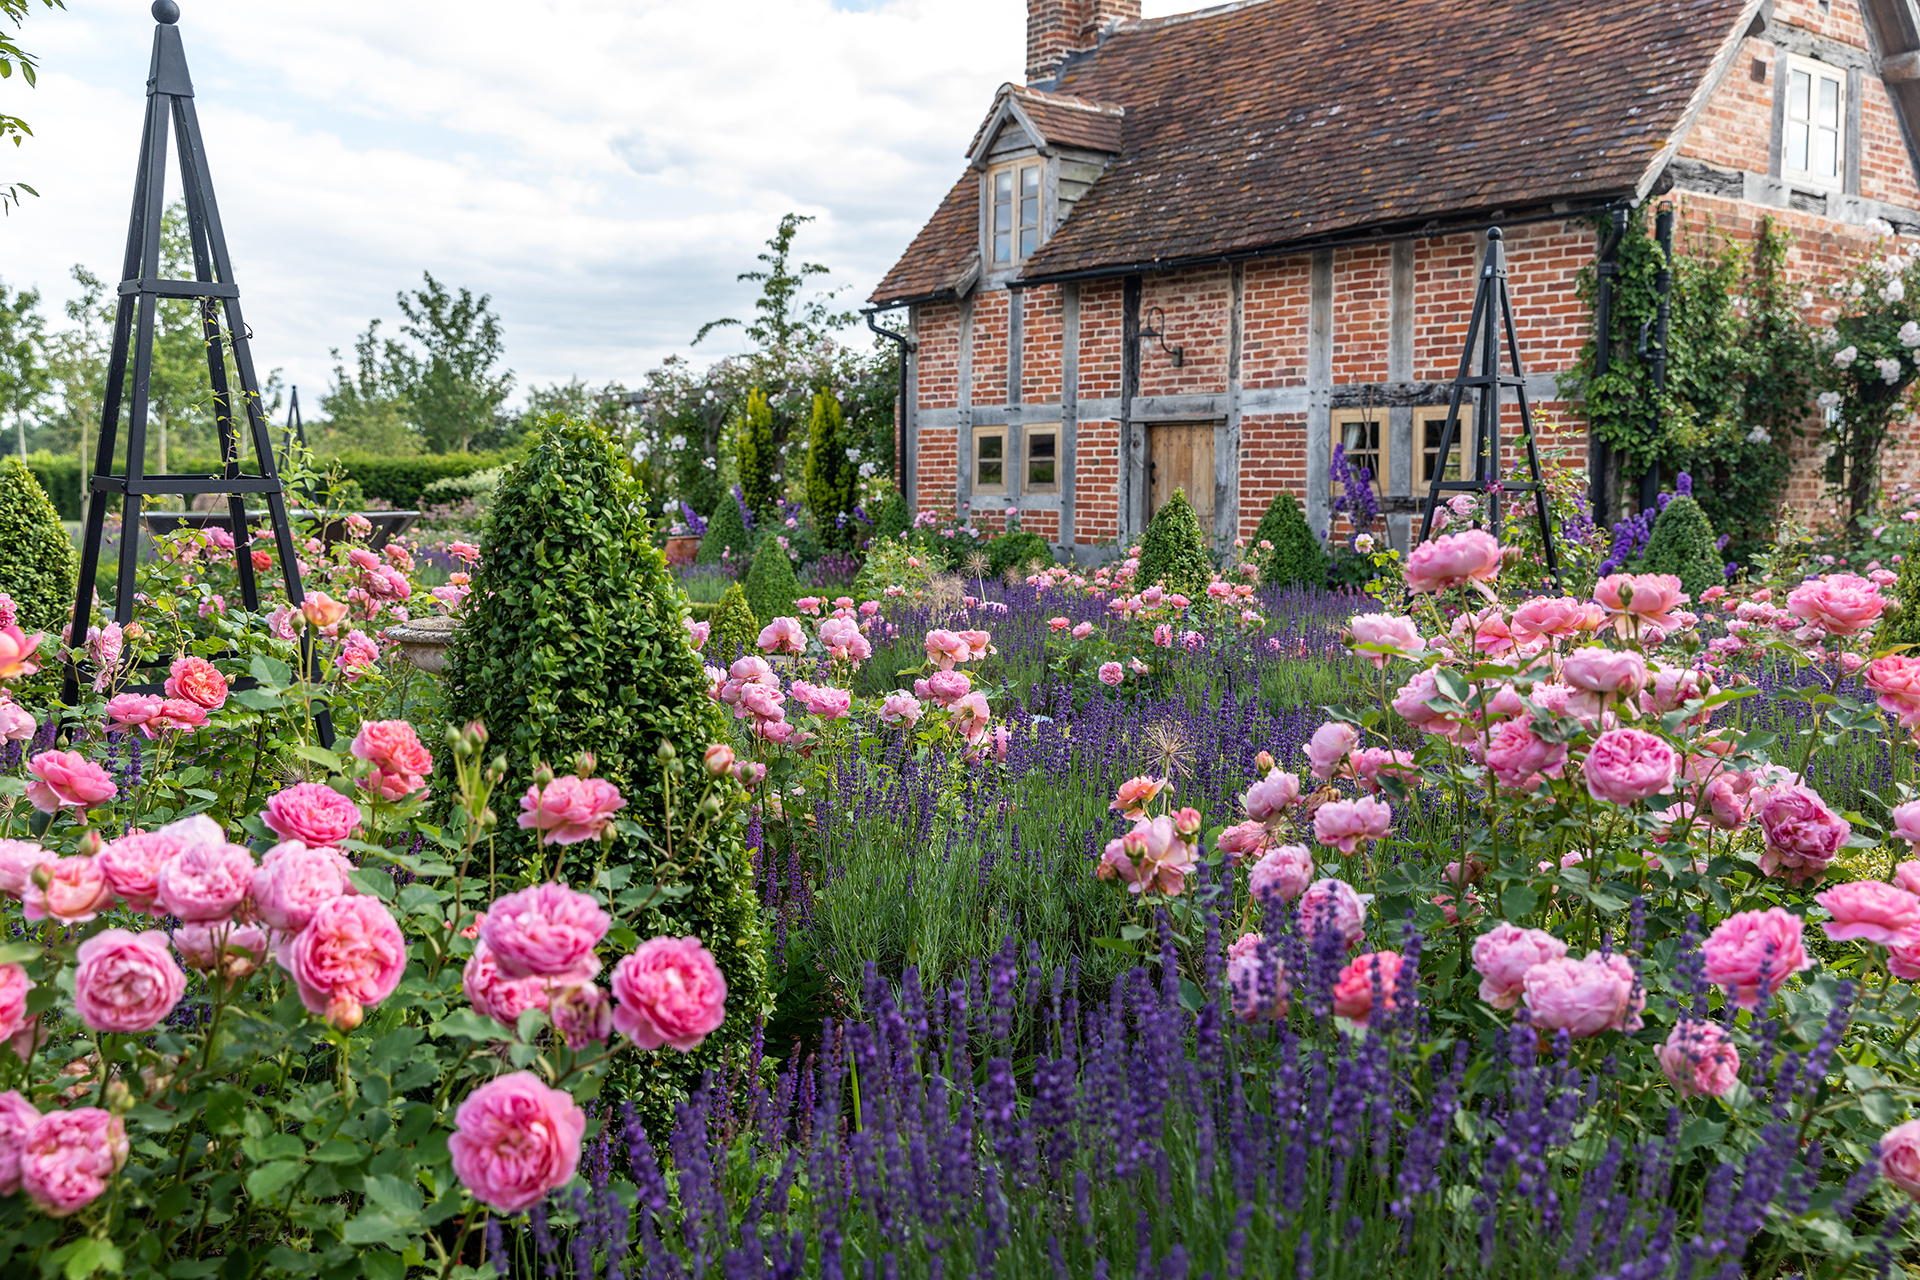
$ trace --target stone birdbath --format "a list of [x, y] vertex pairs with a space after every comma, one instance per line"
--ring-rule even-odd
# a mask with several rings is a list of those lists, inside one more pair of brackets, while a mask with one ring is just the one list
[[452, 641], [457, 623], [455, 617], [435, 615], [421, 618], [387, 628], [383, 633], [386, 638], [399, 644], [404, 659], [419, 670], [432, 674], [440, 674], [446, 666], [448, 648]]

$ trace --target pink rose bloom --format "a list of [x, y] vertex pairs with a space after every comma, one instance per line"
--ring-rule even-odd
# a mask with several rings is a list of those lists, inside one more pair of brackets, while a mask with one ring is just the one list
[[100, 1198], [126, 1161], [130, 1148], [121, 1119], [95, 1106], [47, 1113], [30, 1127], [19, 1158], [21, 1187], [41, 1210], [54, 1219], [67, 1217]]
[[1893, 884], [1920, 897], [1920, 861], [1904, 861], [1896, 865], [1893, 875]]
[[665, 1044], [683, 1053], [691, 1052], [724, 1023], [727, 983], [712, 955], [692, 936], [679, 938], [659, 937], [650, 939], [616, 965], [610, 978], [615, 1001], [614, 1026], [642, 1049], [655, 1049]]
[[399, 927], [380, 900], [370, 895], [344, 895], [321, 906], [300, 934], [281, 946], [275, 959], [293, 978], [305, 1008], [334, 1022], [343, 1012], [356, 1023], [361, 1006], [381, 1002], [396, 989], [407, 965], [406, 943]]
[[32, 659], [44, 635], [40, 632], [29, 638], [12, 621], [0, 626], [0, 680], [8, 680], [36, 673], [40, 668]]
[[1715, 775], [1704, 788], [1705, 811], [1713, 825], [1724, 830], [1737, 830], [1745, 824], [1748, 816], [1754, 781], [1751, 775], [1744, 771], [1729, 771]]
[[1669, 744], [1654, 735], [1641, 730], [1620, 728], [1607, 731], [1595, 740], [1582, 766], [1582, 772], [1590, 795], [1597, 800], [1618, 805], [1628, 805], [1671, 790], [1678, 772], [1679, 759]]
[[544, 790], [531, 785], [522, 800], [518, 824], [521, 829], [538, 829], [542, 834], [540, 843], [566, 845], [600, 838], [609, 827], [615, 814], [626, 805], [625, 799], [613, 784], [603, 779], [564, 775], [555, 778]]
[[158, 890], [157, 879], [160, 868], [184, 847], [180, 833], [169, 828], [153, 832], [133, 831], [105, 844], [96, 859], [112, 890], [132, 909], [152, 913], [156, 906]]
[[118, 794], [117, 787], [102, 768], [75, 752], [51, 750], [33, 756], [27, 767], [34, 780], [28, 786], [26, 796], [35, 809], [50, 814], [65, 808], [84, 810], [112, 799]]
[[[1717, 692], [1712, 680], [1706, 672], [1691, 668], [1680, 668], [1662, 665], [1652, 671], [1650, 684], [1638, 695], [1642, 712], [1656, 716], [1680, 709], [1688, 703], [1704, 700]], [[1702, 708], [1697, 714], [1684, 723], [1705, 724], [1711, 714]]]
[[1511, 631], [1520, 638], [1563, 638], [1578, 633], [1585, 611], [1585, 603], [1571, 597], [1533, 597], [1515, 608], [1510, 620]]
[[1920, 1120], [1909, 1120], [1888, 1131], [1879, 1141], [1880, 1171], [1888, 1180], [1913, 1199], [1920, 1200]]
[[1705, 1096], [1723, 1097], [1737, 1080], [1740, 1062], [1736, 1048], [1719, 1024], [1684, 1017], [1672, 1030], [1666, 1042], [1656, 1050], [1656, 1056], [1665, 1075], [1681, 1097]]
[[502, 973], [491, 950], [482, 938], [463, 969], [463, 991], [474, 1009], [512, 1032], [516, 1028], [520, 1015], [529, 1009], [548, 1009], [550, 979], [538, 976], [513, 977]]
[[31, 713], [3, 693], [0, 693], [0, 743], [23, 743], [31, 740], [37, 730], [37, 722]]
[[522, 1070], [499, 1076], [475, 1089], [458, 1107], [448, 1145], [455, 1174], [476, 1199], [499, 1213], [510, 1215], [533, 1206], [570, 1181], [577, 1169], [587, 1118], [568, 1093], [548, 1086], [534, 1073]]
[[1338, 879], [1328, 878], [1313, 882], [1301, 894], [1296, 909], [1299, 931], [1311, 942], [1323, 928], [1338, 934], [1349, 949], [1358, 944], [1364, 935], [1364, 914], [1372, 895], [1360, 895], [1347, 883]]
[[1366, 792], [1376, 795], [1380, 790], [1380, 778], [1384, 775], [1398, 778], [1407, 785], [1412, 785], [1418, 777], [1411, 752], [1372, 747], [1356, 749], [1349, 754], [1349, 763], [1358, 785]]
[[1890, 815], [1893, 821], [1893, 834], [1898, 838], [1906, 841], [1911, 845], [1920, 847], [1920, 800], [1906, 802], [1894, 808]]
[[1391, 824], [1392, 812], [1388, 804], [1370, 796], [1364, 796], [1352, 801], [1338, 800], [1322, 804], [1314, 813], [1314, 835], [1319, 843], [1338, 848], [1344, 853], [1352, 853], [1361, 842], [1385, 836]]
[[1630, 651], [1589, 646], [1575, 649], [1565, 658], [1562, 673], [1565, 683], [1576, 689], [1598, 694], [1633, 694], [1646, 684], [1648, 672], [1644, 659], [1638, 654]]
[[967, 644], [967, 655], [969, 660], [981, 660], [991, 652], [990, 634], [983, 630], [973, 629], [959, 632], [959, 637]]
[[976, 742], [985, 731], [991, 719], [991, 713], [984, 694], [976, 690], [956, 701], [950, 709], [954, 719], [954, 724], [970, 742]]
[[1125, 670], [1118, 661], [1109, 661], [1101, 664], [1097, 672], [1097, 678], [1100, 682], [1109, 686], [1117, 686], [1125, 680]]
[[23, 913], [28, 920], [51, 918], [66, 924], [78, 924], [94, 919], [98, 912], [110, 909], [114, 894], [96, 858], [75, 855], [60, 858], [43, 864], [47, 883], [43, 886], [30, 880], [22, 893]]
[[1903, 729], [1911, 730], [1920, 726], [1920, 657], [1901, 654], [1878, 658], [1867, 664], [1862, 675], [1864, 683], [1878, 695], [1877, 704], [1882, 711], [1895, 717]]
[[1501, 549], [1493, 536], [1481, 530], [1469, 530], [1461, 533], [1440, 536], [1413, 549], [1406, 562], [1404, 576], [1410, 590], [1416, 593], [1436, 592], [1469, 581], [1492, 581], [1497, 575], [1501, 561]]
[[1165, 624], [1157, 624], [1154, 629], [1152, 635], [1152, 643], [1157, 647], [1170, 648], [1173, 640], [1173, 633], [1171, 627]]
[[1856, 881], [1835, 886], [1815, 896], [1815, 901], [1832, 913], [1833, 919], [1821, 925], [1828, 938], [1835, 941], [1864, 940], [1886, 946], [1920, 944], [1920, 898], [1903, 888], [1877, 881]]
[[1485, 751], [1485, 762], [1499, 785], [1510, 790], [1527, 791], [1534, 789], [1542, 774], [1558, 777], [1567, 761], [1567, 749], [1564, 743], [1548, 743], [1537, 737], [1528, 721], [1516, 719], [1503, 722], [1490, 736]]
[[169, 677], [164, 684], [164, 691], [167, 697], [189, 701], [209, 711], [218, 709], [225, 703], [229, 688], [227, 678], [210, 662], [202, 658], [182, 656], [172, 663]]
[[10, 1196], [18, 1193], [21, 1187], [21, 1160], [29, 1133], [41, 1117], [38, 1110], [14, 1089], [0, 1093], [0, 1195]]
[[711, 623], [707, 621], [696, 622], [689, 618], [683, 620], [683, 624], [687, 629], [691, 646], [696, 650], [702, 649], [710, 637]]
[[157, 736], [158, 728], [153, 722], [161, 717], [165, 700], [156, 695], [128, 693], [111, 696], [106, 705], [107, 726], [110, 731], [124, 733], [137, 731], [149, 739]]
[[803, 702], [808, 712], [829, 720], [846, 718], [850, 712], [851, 702], [851, 691], [825, 687], [812, 687]]
[[[24, 968], [17, 964], [0, 965], [0, 1040], [11, 1040], [27, 1023], [26, 1005], [28, 994], [33, 985]], [[0, 1194], [6, 1194], [4, 1186], [0, 1186]]]
[[569, 1048], [577, 1052], [591, 1044], [604, 1044], [613, 1031], [613, 1003], [607, 991], [590, 983], [558, 990], [550, 997], [549, 1014], [555, 1027]]
[[1391, 950], [1359, 954], [1341, 970], [1332, 989], [1333, 1012], [1336, 1016], [1363, 1026], [1368, 1024], [1377, 996], [1381, 1013], [1399, 1008], [1397, 985], [1402, 973], [1403, 960], [1399, 953]]
[[1851, 836], [1851, 825], [1832, 811], [1816, 793], [1802, 786], [1788, 786], [1772, 792], [1758, 802], [1755, 813], [1765, 840], [1760, 866], [1768, 875], [1782, 875], [1793, 885], [1820, 878]]
[[1094, 631], [1094, 624], [1090, 622], [1082, 622], [1074, 626], [1070, 634], [1073, 639], [1078, 640], [1084, 639]]
[[1801, 583], [1786, 598], [1786, 608], [1794, 616], [1832, 636], [1851, 636], [1870, 628], [1880, 617], [1887, 603], [1879, 594], [1878, 585], [1855, 574], [1831, 574], [1814, 581]]
[[281, 933], [296, 933], [304, 929], [321, 906], [353, 890], [349, 877], [351, 865], [333, 849], [312, 849], [303, 844], [291, 843], [276, 847], [253, 877], [252, 889], [257, 915]]
[[771, 689], [758, 684], [749, 684], [740, 689], [736, 720], [748, 714], [761, 721], [782, 721], [786, 715], [784, 706], [785, 694], [779, 689]]
[[1312, 776], [1324, 780], [1332, 780], [1348, 753], [1359, 743], [1360, 733], [1353, 725], [1339, 721], [1330, 721], [1316, 730], [1306, 748]]
[[756, 644], [763, 652], [800, 654], [805, 651], [808, 642], [803, 624], [795, 617], [777, 617], [760, 631]]
[[0, 891], [17, 898], [22, 897], [31, 885], [34, 869], [57, 860], [55, 855], [33, 841], [0, 839]]
[[1410, 657], [1422, 653], [1427, 646], [1413, 619], [1403, 616], [1379, 614], [1365, 614], [1352, 617], [1348, 623], [1354, 646], [1372, 646], [1379, 650], [1355, 649], [1355, 656], [1367, 657], [1377, 669], [1384, 667], [1390, 656]]
[[943, 629], [932, 629], [925, 634], [924, 646], [929, 660], [942, 670], [950, 670], [958, 662], [967, 661], [971, 651], [967, 641], [953, 632]]
[[1130, 819], [1138, 819], [1144, 817], [1148, 806], [1171, 785], [1167, 779], [1141, 774], [1122, 783], [1109, 807], [1110, 812], [1117, 812]]
[[1583, 961], [1564, 956], [1547, 960], [1528, 968], [1522, 980], [1522, 1001], [1532, 1015], [1533, 1025], [1548, 1032], [1564, 1030], [1573, 1038], [1587, 1038], [1607, 1030], [1631, 1032], [1642, 1026], [1639, 1011], [1645, 1007], [1644, 991], [1634, 1000], [1635, 976], [1630, 962], [1624, 956], [1591, 952]]
[[299, 840], [311, 846], [336, 846], [352, 836], [361, 821], [357, 802], [320, 783], [304, 782], [281, 790], [269, 799], [261, 815], [262, 821], [283, 840]]
[[[727, 673], [729, 680], [741, 684], [756, 684], [775, 689], [779, 688], [779, 679], [765, 660], [755, 655], [745, 655], [734, 661], [730, 666]], [[726, 701], [737, 701], [737, 696]]]
[[1290, 902], [1300, 897], [1312, 882], [1314, 866], [1310, 852], [1303, 845], [1289, 844], [1268, 849], [1251, 867], [1249, 875], [1249, 889], [1255, 901], [1264, 904], [1272, 900]]
[[183, 924], [173, 932], [173, 947], [187, 967], [202, 972], [217, 972], [230, 981], [236, 981], [256, 971], [273, 949], [267, 931], [257, 926], [218, 922], [214, 924]]
[[174, 961], [166, 935], [158, 931], [134, 932], [110, 927], [80, 943], [75, 979], [75, 1005], [82, 1021], [94, 1031], [138, 1034], [153, 1029], [169, 1015], [185, 991], [186, 975]]
[[926, 696], [949, 708], [972, 691], [970, 678], [962, 671], [937, 671], [926, 680]]
[[1781, 908], [1775, 907], [1760, 911], [1747, 911], [1730, 916], [1710, 933], [1702, 947], [1707, 981], [1722, 987], [1740, 1008], [1753, 1009], [1779, 989], [1790, 976], [1812, 966], [1813, 962], [1804, 949], [1802, 920]]
[[163, 864], [155, 876], [156, 900], [161, 908], [187, 922], [222, 920], [231, 915], [251, 889], [256, 868], [252, 854], [245, 847], [229, 843], [217, 824], [203, 814], [184, 819], [163, 829], [180, 840], [182, 849]]
[[1263, 824], [1252, 821], [1246, 821], [1224, 828], [1215, 846], [1227, 856], [1230, 865], [1237, 866], [1250, 855], [1257, 855], [1270, 846], [1270, 838]]
[[1393, 710], [1421, 732], [1444, 735], [1452, 733], [1457, 724], [1456, 720], [1444, 712], [1434, 710], [1427, 704], [1441, 697], [1433, 670], [1423, 669], [1415, 674], [1398, 692], [1392, 701]]
[[1236, 1015], [1245, 1021], [1284, 1017], [1288, 1008], [1289, 986], [1285, 976], [1284, 964], [1276, 949], [1264, 946], [1262, 936], [1249, 931], [1228, 948], [1226, 974]]
[[1301, 785], [1296, 775], [1275, 768], [1249, 788], [1242, 801], [1249, 819], [1256, 822], [1268, 823], [1277, 819], [1300, 799]]
[[879, 713], [880, 720], [888, 725], [906, 724], [910, 726], [916, 724], [923, 716], [924, 710], [920, 701], [911, 694], [900, 690], [890, 694], [883, 700]]
[[413, 726], [405, 720], [363, 722], [349, 749], [354, 757], [374, 765], [378, 776], [372, 782], [385, 799], [396, 800], [425, 788], [425, 777], [433, 768], [432, 756], [420, 741]]
[[592, 896], [550, 881], [500, 897], [488, 910], [479, 938], [490, 947], [501, 971], [511, 977], [539, 976], [573, 984], [589, 980], [600, 968], [593, 952], [613, 922]]
[[1521, 1000], [1526, 973], [1536, 965], [1565, 957], [1568, 949], [1566, 943], [1544, 931], [1519, 927], [1507, 922], [1502, 922], [1475, 940], [1472, 951], [1473, 966], [1481, 975], [1479, 994], [1481, 999], [1496, 1009], [1511, 1009]]
[[1690, 597], [1682, 592], [1680, 580], [1676, 576], [1667, 574], [1616, 574], [1600, 579], [1595, 586], [1592, 598], [1623, 624], [1627, 617], [1636, 618], [1646, 625], [1670, 629], [1674, 624], [1670, 614], [1680, 605], [1688, 602]]
[[821, 624], [819, 636], [830, 657], [836, 660], [863, 661], [870, 657], [872, 652], [871, 646], [861, 631], [857, 622], [844, 618], [830, 618]]
[[1119, 878], [1134, 895], [1154, 888], [1170, 897], [1184, 892], [1184, 879], [1195, 867], [1191, 846], [1182, 839], [1173, 817], [1164, 814], [1151, 820], [1140, 818], [1133, 829], [1124, 836], [1108, 842], [1095, 876], [1101, 879]]

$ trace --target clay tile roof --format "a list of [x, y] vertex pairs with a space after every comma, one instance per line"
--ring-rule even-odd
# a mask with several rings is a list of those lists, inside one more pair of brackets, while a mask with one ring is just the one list
[[[1121, 24], [1094, 50], [1071, 57], [1045, 95], [1016, 89], [1023, 110], [1046, 111], [1066, 98], [1124, 105], [1121, 152], [1022, 274], [1037, 278], [1300, 247], [1320, 239], [1507, 209], [1643, 194], [1719, 70], [1729, 63], [1758, 0], [1640, 0], [1622, 5], [1580, 0], [1363, 0], [1254, 0], [1194, 14]], [[977, 177], [969, 171], [873, 295], [875, 304], [935, 296], [934, 282], [959, 278], [962, 258], [977, 247]]]
[[[1074, 147], [1116, 154], [1122, 150], [1122, 129], [1125, 111], [1120, 105], [1065, 94], [1051, 93], [1021, 86], [1004, 85], [1000, 95], [1012, 99], [1042, 135], [1042, 145]], [[997, 109], [981, 127], [969, 154], [982, 142]]]

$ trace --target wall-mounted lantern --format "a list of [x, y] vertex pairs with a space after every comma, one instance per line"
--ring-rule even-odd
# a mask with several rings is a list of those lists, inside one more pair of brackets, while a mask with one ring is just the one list
[[1184, 359], [1184, 348], [1180, 345], [1169, 347], [1166, 342], [1164, 313], [1160, 307], [1155, 306], [1148, 309], [1146, 318], [1147, 322], [1139, 334], [1142, 343], [1151, 340], [1157, 341], [1162, 351], [1170, 357], [1172, 364], [1176, 367], [1182, 367]]

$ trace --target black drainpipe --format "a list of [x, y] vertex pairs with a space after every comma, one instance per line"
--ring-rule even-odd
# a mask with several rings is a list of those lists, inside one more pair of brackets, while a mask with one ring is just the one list
[[[1603, 242], [1596, 264], [1597, 290], [1595, 313], [1596, 348], [1594, 374], [1596, 378], [1604, 375], [1610, 370], [1612, 297], [1615, 278], [1618, 274], [1617, 252], [1626, 230], [1628, 211], [1623, 207], [1615, 207], [1610, 212], [1612, 230]], [[1594, 523], [1604, 529], [1611, 524], [1608, 496], [1615, 461], [1611, 445], [1594, 436], [1591, 447], [1590, 504]]]
[[904, 498], [912, 494], [913, 458], [909, 445], [908, 414], [908, 360], [918, 346], [904, 334], [880, 327], [875, 320], [875, 311], [864, 312], [868, 327], [873, 333], [896, 344], [899, 351], [898, 431], [899, 435], [896, 474], [899, 489]]
[[[1671, 203], [1663, 202], [1656, 213], [1656, 240], [1662, 253], [1660, 269], [1656, 277], [1658, 303], [1655, 321], [1651, 322], [1655, 332], [1654, 342], [1649, 347], [1646, 324], [1641, 328], [1639, 354], [1649, 358], [1656, 402], [1651, 412], [1657, 423], [1660, 413], [1658, 402], [1666, 386], [1672, 269], [1672, 240], [1674, 216]], [[1661, 469], [1655, 464], [1649, 466], [1641, 477], [1639, 507], [1642, 512], [1656, 508]]]

